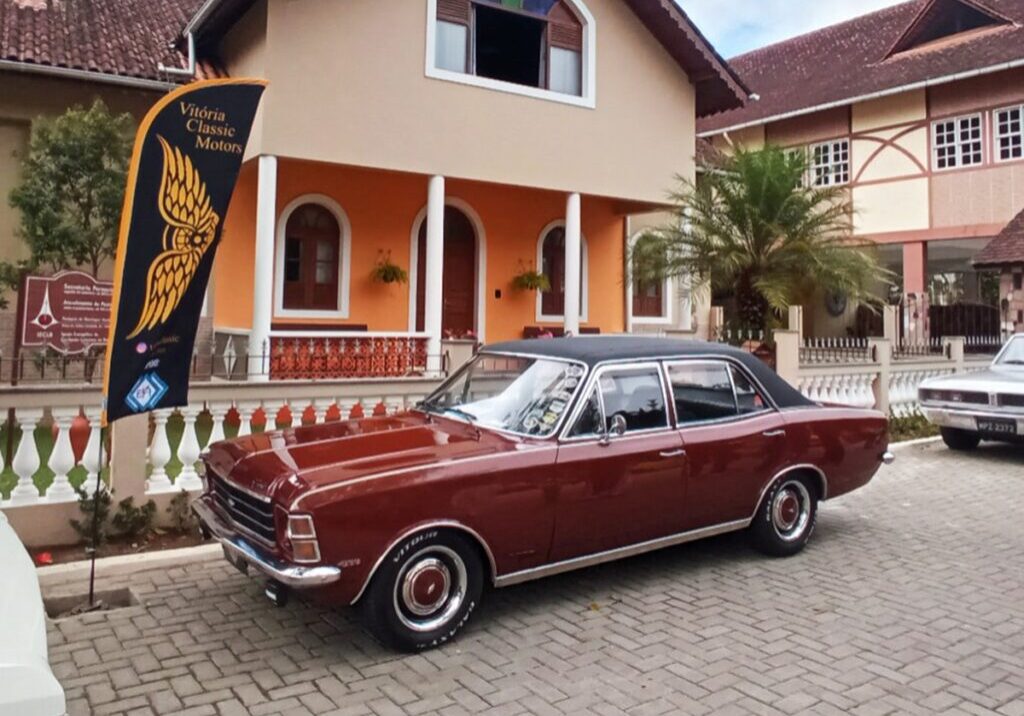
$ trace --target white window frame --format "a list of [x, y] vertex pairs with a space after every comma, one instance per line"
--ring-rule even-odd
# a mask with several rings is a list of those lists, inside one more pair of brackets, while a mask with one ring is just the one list
[[[1020, 161], [1024, 160], [1024, 105], [1013, 105], [999, 108], [992, 112], [992, 134], [993, 138], [992, 155], [995, 163], [1002, 163]], [[1001, 151], [1000, 140], [1005, 137], [1000, 131], [1000, 127], [999, 114], [1003, 112], [1011, 112], [1015, 110], [1019, 112], [1019, 117], [1021, 145], [1020, 144], [1021, 156], [1006, 158], [1001, 158]]]
[[[670, 300], [675, 294], [675, 280], [671, 278], [664, 278], [662, 292], [662, 308], [661, 315], [657, 317], [645, 316], [636, 316], [633, 312], [633, 303], [635, 287], [635, 281], [627, 281], [627, 304], [631, 325], [674, 325], [674, 301]], [[640, 230], [633, 234], [628, 243], [630, 257], [637, 241], [653, 232], [647, 230]]]
[[[986, 164], [985, 151], [985, 121], [982, 113], [979, 112], [932, 120], [930, 137], [931, 147], [931, 164], [933, 172], [940, 172], [981, 167]], [[957, 135], [961, 132], [961, 122], [977, 119], [980, 135], [978, 141], [981, 153], [980, 161], [965, 164], [963, 160], [965, 143], [959, 140]], [[940, 147], [938, 141], [940, 125], [954, 123], [954, 142], [952, 146], [956, 149], [953, 154], [956, 164], [953, 166], [939, 167], [939, 153]]]
[[[787, 157], [802, 154], [804, 158], [805, 165], [809, 164], [808, 147], [804, 145], [798, 146], [785, 148], [784, 151]], [[809, 166], [805, 171], [801, 179], [800, 187], [805, 188], [809, 186]]]
[[582, 96], [576, 96], [470, 74], [441, 69], [436, 66], [437, 20], [437, 0], [427, 0], [425, 71], [426, 77], [455, 83], [592, 109], [596, 109], [596, 41], [597, 35], [595, 18], [582, 0], [568, 0], [578, 12], [583, 22], [582, 71]]
[[[588, 322], [589, 306], [589, 254], [588, 243], [581, 231], [581, 263], [580, 278], [582, 290], [582, 295], [579, 318], [582, 324]], [[545, 238], [555, 228], [565, 228], [566, 222], [560, 219], [552, 222], [545, 226], [541, 232], [537, 241], [536, 260], [537, 271], [541, 271], [543, 267], [543, 247]], [[536, 300], [535, 319], [537, 323], [549, 323], [564, 322], [565, 318], [563, 314], [557, 315], [543, 314], [543, 292], [536, 290]]]
[[[850, 185], [852, 177], [851, 148], [850, 140], [847, 136], [821, 142], [815, 142], [807, 147], [808, 175], [806, 179], [807, 185], [816, 188], [824, 188]], [[827, 163], [820, 165], [816, 163], [816, 156], [817, 150], [824, 148], [828, 155]], [[820, 168], [826, 168], [828, 172], [824, 176], [827, 180], [819, 183], [817, 171]], [[845, 176], [842, 180], [834, 179], [842, 167], [845, 167]], [[838, 152], [845, 152], [845, 161], [837, 160]]]
[[[326, 195], [318, 194], [307, 194], [296, 198], [287, 205], [278, 217], [276, 238], [274, 276], [274, 317], [285, 319], [349, 319], [349, 298], [351, 263], [351, 225], [346, 213], [339, 203]], [[339, 242], [338, 310], [288, 309], [284, 308], [284, 276], [286, 227], [291, 216], [298, 208], [308, 204], [314, 204], [329, 210], [337, 221], [341, 234]]]

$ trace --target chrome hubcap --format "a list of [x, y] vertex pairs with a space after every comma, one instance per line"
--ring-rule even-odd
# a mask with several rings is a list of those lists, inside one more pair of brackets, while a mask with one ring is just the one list
[[796, 480], [784, 484], [777, 492], [772, 502], [771, 511], [772, 524], [779, 537], [786, 541], [793, 541], [799, 539], [806, 529], [810, 518], [811, 498], [806, 486]]
[[409, 611], [418, 616], [427, 616], [436, 610], [449, 596], [451, 578], [449, 569], [440, 559], [430, 558], [417, 563], [406, 573], [402, 586], [402, 596], [404, 605]]
[[464, 602], [468, 584], [468, 577], [466, 567], [462, 559], [455, 551], [443, 546], [432, 546], [415, 553], [404, 564], [395, 585], [394, 596], [395, 612], [401, 622], [412, 631], [429, 632], [445, 626], [459, 611]]

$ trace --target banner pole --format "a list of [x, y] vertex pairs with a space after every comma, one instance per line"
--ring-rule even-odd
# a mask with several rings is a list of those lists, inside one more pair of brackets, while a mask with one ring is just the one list
[[102, 486], [102, 474], [104, 467], [104, 442], [103, 427], [101, 424], [99, 439], [99, 452], [97, 476], [93, 496], [92, 546], [90, 550], [90, 569], [88, 606], [91, 610], [95, 605], [95, 575], [98, 546], [99, 524], [99, 507], [98, 502]]

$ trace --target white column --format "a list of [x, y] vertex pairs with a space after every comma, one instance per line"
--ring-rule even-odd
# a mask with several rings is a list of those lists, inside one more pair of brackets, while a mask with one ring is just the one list
[[231, 407], [231, 403], [226, 402], [224, 403], [209, 403], [207, 407], [211, 415], [213, 427], [206, 447], [208, 448], [218, 442], [225, 440], [224, 423], [227, 415]]
[[277, 194], [277, 158], [273, 156], [260, 156], [258, 160], [258, 191], [257, 196], [252, 328], [249, 340], [249, 364], [248, 368], [250, 380], [269, 381], [270, 334], [273, 312], [274, 272], [274, 260], [277, 212], [276, 208]]
[[573, 192], [567, 197], [565, 237], [564, 326], [566, 334], [579, 335], [581, 271], [581, 195]]
[[444, 222], [445, 200], [445, 178], [441, 176], [432, 176], [429, 181], [428, 190], [427, 230], [426, 242], [424, 308], [424, 329], [428, 336], [427, 350], [428, 356], [428, 371], [439, 371], [441, 367], [440, 362], [442, 330], [443, 295]]
[[[90, 425], [90, 434], [88, 442], [82, 457], [82, 464], [87, 472], [86, 490], [91, 491], [95, 488], [97, 476], [103, 467], [101, 463], [101, 444], [102, 434], [101, 430], [100, 411], [95, 408], [87, 408], [85, 412]], [[105, 486], [101, 482], [101, 489]]]
[[54, 422], [57, 429], [57, 437], [48, 462], [48, 466], [54, 473], [54, 480], [46, 493], [47, 500], [55, 502], [66, 501], [73, 501], [77, 498], [77, 494], [69, 482], [68, 473], [76, 464], [74, 453], [70, 438], [70, 432], [73, 421], [79, 414], [79, 407], [71, 408], [53, 408], [52, 413]]
[[[19, 409], [16, 414], [16, 420], [21, 430], [21, 438], [19, 442], [12, 461], [12, 468], [18, 477], [17, 484], [9, 497], [12, 504], [27, 504], [37, 502], [40, 498], [40, 494], [34, 483], [34, 476], [40, 465], [40, 458], [34, 435], [35, 430], [43, 415], [43, 409]], [[14, 429], [10, 424], [7, 429]]]
[[149, 461], [152, 469], [146, 484], [146, 493], [173, 492], [174, 488], [166, 472], [166, 466], [172, 458], [172, 453], [167, 434], [167, 423], [173, 411], [166, 409], [153, 411], [154, 432], [152, 442], [149, 449]]
[[240, 425], [237, 437], [247, 436], [253, 434], [252, 425], [252, 420], [254, 415], [262, 405], [259, 401], [244, 401], [238, 403], [236, 407], [240, 420]]
[[175, 483], [175, 489], [195, 491], [202, 489], [202, 482], [197, 473], [196, 465], [201, 454], [201, 450], [196, 429], [196, 424], [200, 411], [198, 406], [187, 406], [180, 409], [185, 426], [178, 450], [178, 456], [182, 464], [182, 469]]

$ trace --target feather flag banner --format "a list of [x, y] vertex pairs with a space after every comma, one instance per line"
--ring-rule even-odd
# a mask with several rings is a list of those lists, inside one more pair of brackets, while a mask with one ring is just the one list
[[158, 409], [186, 405], [194, 345], [212, 266], [253, 123], [266, 83], [260, 79], [198, 81], [167, 94], [150, 110], [140, 125], [130, 166], [117, 250], [111, 320], [106, 358], [104, 388], [105, 422]]

